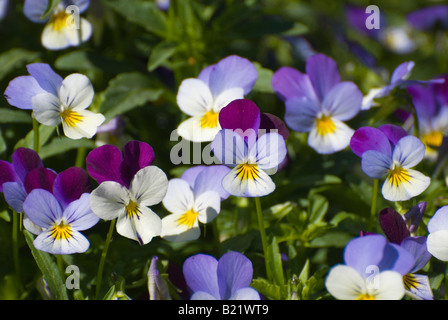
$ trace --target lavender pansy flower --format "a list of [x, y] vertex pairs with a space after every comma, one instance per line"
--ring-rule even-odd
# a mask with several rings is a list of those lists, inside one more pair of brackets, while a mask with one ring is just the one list
[[183, 267], [183, 273], [187, 284], [192, 293], [191, 300], [260, 300], [260, 295], [256, 290], [250, 287], [253, 275], [253, 267], [251, 261], [241, 253], [232, 251], [222, 255], [219, 261], [210, 255], [200, 254], [195, 255], [185, 260]]
[[430, 30], [437, 26], [441, 27], [443, 29], [448, 29], [448, 5], [435, 5], [416, 10], [408, 14], [407, 20], [412, 27], [418, 30], [423, 30], [425, 31]]
[[306, 74], [289, 67], [283, 67], [276, 71], [272, 79], [272, 85], [277, 96], [285, 102], [285, 121], [288, 126], [295, 131], [308, 133], [308, 144], [320, 154], [329, 154], [342, 150], [347, 147], [354, 131], [344, 123], [357, 115], [360, 110], [362, 101], [362, 94], [353, 82], [341, 81], [336, 63], [333, 59], [321, 54], [315, 54], [308, 59], [306, 65]]
[[158, 259], [159, 257], [155, 256], [151, 259], [151, 263], [147, 273], [148, 281], [148, 291], [150, 300], [171, 300], [169, 289], [167, 282], [162, 278], [159, 271], [157, 267]]
[[104, 122], [105, 117], [101, 114], [86, 110], [90, 105], [93, 99], [94, 93], [93, 87], [89, 79], [84, 75], [75, 73], [68, 76], [64, 79], [54, 72], [48, 64], [40, 63], [34, 63], [26, 66], [30, 75], [17, 77], [10, 82], [4, 93], [6, 98], [11, 105], [21, 109], [32, 110], [33, 116], [39, 123], [50, 126], [57, 126], [62, 123], [64, 134], [71, 139], [90, 138], [95, 135], [97, 128]]
[[161, 203], [167, 191], [168, 181], [165, 173], [158, 167], [151, 165], [154, 159], [154, 153], [152, 147], [144, 142], [136, 141], [130, 141], [124, 147], [124, 158], [119, 148], [112, 145], [105, 145], [92, 150], [86, 158], [86, 163], [89, 174], [100, 184], [91, 194], [91, 206], [94, 213], [104, 220], [110, 220], [117, 219], [117, 232], [123, 236], [138, 241], [141, 246], [151, 241], [154, 236], [160, 235], [162, 226], [160, 217], [148, 207]]
[[427, 226], [429, 234], [427, 239], [427, 243], [428, 251], [436, 258], [442, 261], [448, 261], [448, 206], [443, 206], [436, 211], [433, 216], [429, 221]]
[[100, 219], [90, 210], [90, 194], [86, 193], [82, 195], [79, 199], [72, 202], [65, 208], [61, 205], [53, 194], [46, 190], [42, 189], [34, 189], [27, 197], [23, 204], [24, 209], [28, 217], [33, 223], [42, 228], [42, 232], [35, 238], [33, 243], [36, 249], [54, 254], [69, 254], [85, 252], [89, 247], [89, 240], [79, 232], [88, 229], [94, 226]]
[[206, 167], [200, 166], [187, 169], [180, 179], [171, 179], [169, 182], [167, 192], [163, 200], [163, 205], [172, 213], [162, 219], [162, 230], [161, 237], [171, 241], [186, 241], [198, 239], [201, 232], [199, 226], [199, 222], [204, 223], [209, 223], [219, 214], [221, 201], [230, 196], [222, 187], [221, 182], [224, 177], [230, 170], [227, 166], [220, 165]]
[[[406, 294], [414, 298], [428, 300], [432, 300], [433, 298], [432, 290], [430, 286], [428, 276], [414, 273], [423, 268], [431, 258], [431, 254], [427, 251], [427, 241], [426, 237], [420, 236], [412, 236], [406, 221], [404, 217], [391, 208], [386, 208], [381, 211], [379, 215], [379, 220], [381, 228], [388, 239], [391, 242], [399, 245], [410, 253], [414, 257], [415, 262], [409, 273], [404, 275], [403, 278]], [[416, 210], [421, 213], [419, 206], [414, 206], [416, 207], [410, 210]]]
[[344, 264], [339, 264], [332, 267], [325, 281], [325, 285], [329, 293], [337, 299], [342, 300], [399, 300], [403, 298], [405, 291], [403, 280], [403, 275], [408, 274], [414, 264], [414, 258], [408, 251], [393, 243], [389, 243], [384, 236], [380, 235], [370, 234], [352, 240], [347, 244], [344, 250]]
[[197, 78], [190, 78], [183, 80], [179, 88], [177, 96], [177, 103], [181, 110], [190, 117], [179, 125], [177, 131], [180, 136], [188, 140], [196, 142], [208, 141], [212, 141], [216, 134], [220, 129], [218, 118], [219, 112], [230, 102], [236, 99], [241, 99], [250, 92], [254, 85], [257, 78], [257, 71], [254, 65], [248, 60], [235, 55], [231, 55], [223, 59], [216, 64], [203, 69]]
[[42, 18], [50, 4], [50, 0], [25, 0], [23, 10], [26, 17], [31, 21], [37, 23], [46, 23], [42, 33], [41, 40], [42, 44], [46, 49], [53, 50], [61, 50], [73, 46], [77, 46], [86, 41], [91, 37], [92, 31], [92, 25], [86, 20], [78, 15], [86, 11], [90, 4], [90, 0], [62, 0], [53, 10], [50, 14], [49, 18], [43, 19]]
[[243, 99], [234, 101], [225, 108], [231, 110], [235, 108], [240, 110], [234, 125], [229, 118], [223, 119], [223, 124], [226, 128], [219, 131], [212, 143], [211, 147], [217, 160], [222, 164], [232, 167], [232, 169], [224, 178], [222, 182], [223, 187], [226, 191], [235, 196], [252, 197], [257, 197], [266, 195], [272, 193], [275, 189], [275, 184], [269, 176], [275, 173], [285, 158], [287, 153], [286, 146], [283, 136], [276, 132], [260, 130], [260, 113], [258, 107], [250, 100]]
[[363, 127], [357, 130], [350, 141], [350, 145], [354, 153], [361, 158], [361, 166], [364, 172], [370, 177], [376, 179], [381, 179], [386, 176], [382, 189], [382, 193], [385, 199], [392, 201], [405, 201], [419, 195], [426, 190], [430, 183], [430, 178], [418, 171], [411, 168], [419, 164], [424, 157], [425, 153], [425, 145], [416, 137], [407, 135], [406, 131], [400, 127], [393, 125], [384, 125], [377, 128], [367, 127]]

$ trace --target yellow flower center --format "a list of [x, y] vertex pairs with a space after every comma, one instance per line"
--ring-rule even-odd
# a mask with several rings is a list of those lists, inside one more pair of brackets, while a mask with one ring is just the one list
[[76, 125], [77, 124], [82, 121], [83, 117], [78, 113], [69, 109], [64, 109], [60, 114], [63, 121], [65, 123], [70, 127], [75, 127]]
[[403, 276], [404, 285], [406, 290], [416, 289], [418, 288], [420, 284], [417, 279], [413, 274], [407, 274]]
[[239, 179], [244, 180], [248, 180], [246, 179], [252, 180], [256, 180], [259, 176], [258, 168], [256, 164], [252, 164], [246, 163], [245, 164], [241, 164], [237, 166], [237, 173], [236, 175]]
[[372, 296], [370, 295], [366, 293], [364, 294], [359, 295], [357, 299], [355, 300], [375, 300], [374, 296]]
[[200, 123], [201, 127], [204, 128], [214, 128], [216, 127], [218, 123], [218, 119], [219, 113], [217, 113], [213, 111], [209, 111], [201, 118]]
[[397, 187], [401, 184], [409, 181], [411, 177], [410, 178], [409, 172], [405, 169], [401, 167], [397, 166], [394, 166], [394, 168], [388, 171], [388, 179], [392, 186]]
[[320, 118], [316, 119], [316, 128], [319, 135], [324, 136], [333, 133], [336, 129], [336, 127], [334, 123], [330, 117], [323, 114]]
[[72, 236], [71, 228], [70, 225], [66, 224], [62, 221], [58, 224], [53, 225], [52, 229], [51, 230], [51, 237], [52, 237], [56, 240], [62, 240], [60, 239], [66, 240], [71, 238]]
[[186, 211], [178, 220], [178, 223], [184, 225], [185, 225], [189, 228], [192, 228], [198, 216], [198, 213], [191, 209], [191, 210]]
[[422, 139], [421, 139], [424, 144], [428, 147], [436, 147], [436, 148], [441, 146], [443, 138], [443, 134], [439, 131], [434, 131], [427, 134], [423, 135]]
[[53, 15], [51, 22], [53, 30], [56, 31], [60, 31], [66, 27], [67, 27], [67, 19], [70, 17], [65, 11], [61, 10]]
[[125, 208], [126, 212], [126, 217], [130, 219], [135, 217], [139, 218], [139, 217], [141, 214], [140, 209], [139, 211], [138, 205], [137, 203], [131, 200], [128, 203]]

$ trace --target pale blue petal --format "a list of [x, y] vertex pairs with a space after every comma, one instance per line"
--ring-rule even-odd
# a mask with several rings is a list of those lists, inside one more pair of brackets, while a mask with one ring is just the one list
[[202, 291], [207, 293], [212, 296], [216, 298], [220, 298], [219, 292], [217, 272], [218, 265], [218, 261], [212, 256], [204, 254], [197, 254], [186, 259], [183, 265], [183, 272], [186, 283], [190, 289], [193, 293]]
[[362, 154], [361, 165], [363, 171], [370, 177], [375, 179], [379, 179], [383, 177], [387, 173], [390, 168], [392, 163], [391, 158], [387, 155], [381, 152], [373, 150], [369, 150]]
[[10, 105], [14, 106], [20, 109], [30, 110], [33, 109], [32, 97], [38, 94], [45, 92], [39, 85], [35, 78], [31, 76], [20, 76], [8, 82], [9, 84], [4, 93], [4, 95]]
[[60, 205], [56, 199], [51, 193], [46, 190], [42, 189], [34, 189], [26, 198], [23, 204], [24, 211], [30, 220], [37, 225], [44, 228], [48, 228], [56, 221], [62, 217], [62, 209]]
[[25, 0], [23, 10], [26, 17], [33, 22], [38, 23], [43, 23], [47, 21], [49, 19], [40, 20], [41, 16], [45, 13], [48, 6], [48, 0]]
[[73, 229], [80, 231], [88, 229], [94, 226], [99, 221], [99, 217], [92, 212], [90, 205], [90, 193], [85, 193], [77, 200], [71, 202], [65, 210], [63, 214]]
[[231, 251], [225, 254], [219, 259], [217, 273], [218, 271], [218, 281], [221, 299], [228, 299], [235, 294], [237, 290], [248, 287], [252, 281], [253, 273], [253, 269], [252, 262], [244, 255], [238, 252]]
[[429, 221], [427, 226], [428, 230], [429, 233], [433, 233], [438, 231], [447, 230], [448, 230], [448, 206], [443, 206], [437, 210]]
[[361, 92], [355, 84], [351, 82], [341, 82], [334, 86], [328, 93], [325, 97], [322, 104], [322, 109], [325, 114], [329, 115], [333, 118], [337, 119], [341, 121], [346, 121], [351, 119], [358, 114], [361, 108], [363, 97]]
[[393, 152], [392, 158], [394, 162], [398, 162], [402, 167], [407, 168], [411, 168], [415, 166], [423, 160], [425, 153], [425, 146], [417, 137], [413, 136], [407, 136], [400, 139], [397, 143]]
[[320, 110], [319, 106], [314, 100], [310, 100], [304, 97], [292, 97], [285, 102], [285, 121], [288, 126], [292, 129], [299, 132], [309, 132], [313, 127], [318, 114]]
[[23, 185], [23, 184], [16, 182], [7, 182], [3, 184], [3, 191], [5, 200], [8, 204], [15, 212], [19, 213], [23, 213], [23, 203], [27, 195], [27, 193]]
[[53, 71], [53, 70], [48, 64], [44, 63], [35, 63], [27, 65], [27, 69], [30, 75], [34, 77], [42, 89], [58, 97], [59, 89], [62, 84], [63, 78]]

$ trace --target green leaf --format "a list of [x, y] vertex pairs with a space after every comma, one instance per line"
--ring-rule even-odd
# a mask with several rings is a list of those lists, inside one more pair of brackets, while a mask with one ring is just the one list
[[50, 290], [57, 300], [68, 300], [68, 297], [64, 280], [60, 273], [56, 263], [51, 255], [43, 251], [41, 251], [35, 248], [33, 242], [35, 237], [30, 233], [28, 231], [24, 230], [25, 239], [38, 266], [44, 278], [50, 289]]
[[163, 92], [163, 89], [154, 87], [154, 82], [147, 76], [141, 73], [135, 72], [131, 73], [123, 73], [111, 80], [108, 87], [103, 94], [103, 101], [98, 109], [106, 118], [106, 122], [108, 121], [117, 115], [126, 113], [134, 108], [141, 106], [149, 102], [157, 100]]
[[49, 143], [40, 149], [39, 154], [42, 160], [71, 150], [80, 148], [84, 147], [85, 148], [92, 149], [96, 146], [93, 140], [85, 139], [79, 139], [75, 140], [65, 137], [56, 137]]
[[0, 123], [32, 123], [32, 119], [29, 113], [25, 111], [19, 110], [13, 110], [6, 108], [0, 108]]
[[20, 48], [13, 48], [0, 54], [0, 66], [1, 64], [0, 72], [0, 80], [4, 79], [9, 73], [15, 69], [23, 66], [30, 62], [34, 61], [39, 55], [39, 53]]
[[323, 218], [328, 210], [329, 206], [329, 204], [327, 200], [324, 196], [317, 194], [315, 194], [310, 196], [309, 215], [309, 219], [310, 223], [314, 223], [322, 221]]
[[[46, 143], [53, 133], [57, 127], [51, 126], [40, 125], [39, 128], [39, 142], [40, 146], [42, 146]], [[14, 147], [14, 149], [16, 149], [20, 147], [23, 147], [33, 149], [34, 147], [34, 133], [32, 129], [25, 137], [25, 138], [19, 140]]]
[[153, 49], [149, 57], [147, 69], [150, 71], [153, 71], [167, 60], [176, 52], [177, 48], [177, 44], [172, 42], [167, 42], [163, 41], [156, 45]]
[[273, 280], [275, 284], [280, 286], [285, 284], [283, 269], [283, 266], [280, 252], [276, 237], [273, 237], [267, 247], [267, 251], [265, 254], [268, 265], [268, 278]]
[[257, 70], [258, 75], [253, 89], [256, 91], [264, 93], [274, 93], [272, 86], [272, 78], [274, 73], [271, 69], [264, 68], [257, 62], [253, 62], [253, 63]]
[[255, 289], [260, 293], [266, 297], [273, 300], [280, 300], [281, 298], [281, 290], [280, 286], [269, 283], [268, 281], [264, 279], [259, 278], [257, 279], [253, 279], [251, 283], [251, 287]]

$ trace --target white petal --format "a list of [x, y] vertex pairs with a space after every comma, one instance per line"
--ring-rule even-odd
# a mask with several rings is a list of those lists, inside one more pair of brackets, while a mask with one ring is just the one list
[[129, 202], [130, 198], [128, 190], [117, 182], [109, 181], [105, 181], [92, 191], [90, 199], [91, 207], [92, 211], [98, 216], [102, 219], [107, 220], [111, 220], [116, 218], [119, 216], [124, 215], [126, 206]]
[[203, 116], [206, 112], [211, 110], [213, 105], [213, 98], [209, 88], [206, 83], [198, 79], [193, 79], [192, 78], [183, 80], [179, 88], [177, 96], [177, 103], [181, 110], [188, 115], [193, 116]]
[[368, 294], [375, 297], [375, 300], [398, 300], [402, 299], [405, 293], [403, 278], [401, 274], [397, 272], [393, 271], [382, 271], [378, 276], [378, 280], [376, 283], [378, 284], [378, 288], [373, 287], [368, 289]]
[[442, 231], [437, 231], [429, 234], [427, 240], [427, 248], [430, 253], [436, 258], [442, 261], [448, 261], [448, 230], [440, 230]]
[[262, 170], [258, 168], [252, 169], [257, 171], [245, 172], [239, 165], [230, 171], [224, 178], [222, 184], [224, 189], [229, 193], [235, 196], [248, 197], [258, 197], [267, 195], [271, 193], [275, 190], [275, 185], [271, 178]]
[[208, 223], [211, 221], [219, 214], [221, 205], [221, 199], [219, 193], [212, 191], [208, 191], [201, 194], [197, 197], [195, 201], [193, 210], [199, 214], [198, 218], [201, 223]]
[[167, 216], [162, 219], [162, 226], [161, 237], [169, 241], [179, 242], [195, 240], [199, 238], [201, 233], [199, 226], [198, 218], [191, 227], [185, 224], [179, 223], [179, 219], [181, 219], [183, 213], [179, 214], [171, 214]]
[[32, 99], [33, 109], [33, 117], [40, 123], [49, 126], [55, 126], [59, 125], [60, 121], [60, 100], [55, 95], [45, 92], [34, 96]]
[[247, 288], [238, 289], [229, 299], [230, 300], [260, 300], [260, 296], [258, 292], [254, 289], [249, 287]]
[[174, 214], [181, 214], [193, 208], [194, 204], [194, 199], [193, 192], [189, 184], [185, 180], [179, 179], [171, 179], [168, 184], [167, 192], [163, 200], [163, 204], [167, 210]]
[[218, 112], [223, 108], [227, 106], [228, 104], [234, 100], [244, 98], [244, 92], [243, 88], [242, 88], [237, 87], [225, 90], [218, 95], [215, 99], [213, 107], [213, 111]]
[[355, 300], [359, 298], [361, 294], [366, 294], [367, 292], [366, 284], [364, 278], [354, 269], [348, 266], [342, 265], [337, 265], [332, 268], [329, 273], [325, 281], [325, 285], [328, 292], [337, 299], [342, 300]]
[[405, 201], [410, 199], [421, 194], [426, 190], [430, 183], [430, 178], [424, 175], [418, 171], [411, 169], [405, 169], [409, 175], [406, 181], [402, 181], [398, 183], [393, 183], [391, 179], [387, 177], [383, 185], [382, 189], [382, 193], [385, 199], [392, 201]]
[[55, 254], [67, 254], [80, 253], [85, 252], [89, 248], [90, 244], [86, 237], [79, 232], [72, 229], [71, 232], [71, 237], [67, 239], [56, 239], [51, 235], [51, 231], [47, 230], [39, 234], [33, 242], [36, 248], [36, 249], [50, 253]]
[[78, 29], [75, 28], [75, 25], [70, 25], [69, 23], [69, 27], [64, 29], [64, 32], [69, 46], [77, 46], [86, 41], [89, 40], [92, 34], [92, 27], [89, 21], [83, 18], [80, 18], [80, 28]]
[[332, 119], [335, 126], [335, 130], [331, 133], [323, 135], [319, 134], [315, 125], [310, 132], [308, 138], [308, 144], [320, 154], [329, 154], [337, 152], [342, 150], [349, 146], [350, 140], [354, 132], [354, 130], [349, 127], [344, 123], [336, 119]]
[[255, 145], [251, 149], [249, 152], [249, 159], [255, 159], [255, 162], [258, 164], [259, 168], [264, 170], [276, 168], [280, 165], [286, 156], [287, 151], [286, 147], [285, 142], [282, 136], [277, 133], [267, 133], [258, 138]]
[[94, 95], [94, 90], [89, 78], [81, 74], [76, 73], [68, 76], [63, 80], [62, 85], [59, 90], [59, 95], [60, 99], [64, 104], [68, 108], [77, 111], [85, 109], [89, 107], [92, 102]]
[[196, 292], [190, 297], [190, 300], [218, 300], [215, 297], [206, 292], [200, 291]]
[[50, 50], [58, 50], [65, 49], [72, 46], [77, 46], [82, 42], [87, 41], [90, 37], [92, 33], [92, 28], [90, 23], [86, 19], [82, 18], [80, 20], [80, 29], [73, 28], [68, 25], [60, 30], [55, 30], [53, 24], [49, 22], [45, 26], [41, 38], [42, 45], [46, 48]]
[[221, 128], [218, 122], [216, 127], [202, 127], [201, 122], [202, 116], [195, 116], [189, 118], [185, 121], [181, 122], [177, 129], [178, 135], [187, 140], [194, 142], [201, 142], [212, 141]]
[[140, 213], [138, 216], [130, 217], [126, 215], [122, 215], [118, 218], [117, 225], [117, 232], [121, 235], [125, 237], [139, 242], [140, 246], [149, 243], [153, 237], [161, 235], [162, 225], [160, 217], [156, 214], [150, 209], [144, 206], [139, 206], [138, 208]]
[[151, 206], [159, 203], [162, 201], [166, 194], [168, 186], [168, 180], [166, 174], [159, 168], [155, 166], [147, 166], [147, 167], [140, 169], [136, 174], [131, 182], [130, 187], [130, 191], [132, 195], [139, 204], [143, 206]]
[[81, 110], [77, 111], [73, 111], [82, 119], [74, 125], [72, 125], [67, 122], [62, 120], [63, 129], [64, 133], [68, 138], [73, 139], [78, 139], [85, 138], [89, 139], [93, 137], [96, 133], [99, 126], [105, 121], [105, 117], [99, 113], [94, 113], [88, 110]]
[[219, 163], [224, 164], [230, 166], [245, 162], [248, 156], [249, 150], [248, 146], [242, 137], [236, 132], [230, 129], [226, 129], [224, 130], [220, 130], [217, 134], [211, 145], [215, 157]]

